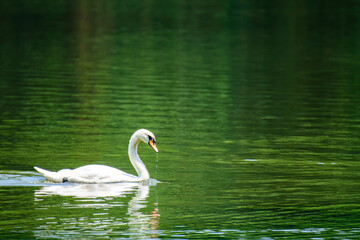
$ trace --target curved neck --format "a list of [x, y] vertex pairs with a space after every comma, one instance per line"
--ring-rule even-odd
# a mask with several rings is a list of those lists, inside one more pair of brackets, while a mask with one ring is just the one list
[[137, 152], [138, 146], [141, 141], [138, 137], [133, 135], [130, 140], [128, 150], [128, 154], [131, 162], [137, 173], [139, 178], [143, 180], [146, 180], [150, 178], [149, 172], [144, 164], [141, 160]]

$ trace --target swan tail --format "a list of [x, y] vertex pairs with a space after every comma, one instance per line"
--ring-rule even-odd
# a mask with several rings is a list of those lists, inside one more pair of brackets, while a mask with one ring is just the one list
[[55, 182], [62, 182], [63, 178], [59, 173], [50, 171], [34, 166], [34, 169], [43, 175], [47, 180]]

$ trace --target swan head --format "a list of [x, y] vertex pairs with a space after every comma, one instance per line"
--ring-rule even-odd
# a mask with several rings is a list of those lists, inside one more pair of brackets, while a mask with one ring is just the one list
[[154, 151], [158, 153], [158, 150], [155, 143], [156, 143], [155, 137], [153, 133], [146, 129], [139, 129], [133, 134], [142, 141], [148, 144]]

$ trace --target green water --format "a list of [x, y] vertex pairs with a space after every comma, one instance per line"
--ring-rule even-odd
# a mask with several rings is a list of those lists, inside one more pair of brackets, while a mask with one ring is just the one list
[[[79, 239], [109, 238], [122, 239], [172, 238], [179, 239], [209, 238], [216, 239], [311, 239], [358, 239], [360, 235], [360, 167], [358, 147], [360, 143], [360, 54], [359, 49], [360, 27], [360, 3], [356, 1], [331, 2], [319, 1], [79, 1], [0, 1], [0, 17], [0, 238]], [[147, 128], [156, 135], [159, 155], [145, 144], [139, 145], [139, 154], [157, 184], [57, 184], [46, 182], [32, 167], [37, 166], [54, 171], [89, 164], [105, 164], [135, 174], [126, 154], [129, 137], [139, 128]]]

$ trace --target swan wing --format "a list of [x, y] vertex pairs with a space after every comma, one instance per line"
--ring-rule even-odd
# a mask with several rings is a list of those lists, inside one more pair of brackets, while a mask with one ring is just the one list
[[139, 177], [132, 175], [115, 168], [109, 166], [101, 165], [97, 165], [88, 165], [77, 168], [73, 170], [68, 169], [64, 169], [56, 172], [49, 171], [38, 167], [34, 167], [37, 171], [43, 175], [46, 179], [55, 182], [63, 182], [67, 181], [75, 183], [99, 183], [122, 182], [138, 182], [142, 180]]
[[137, 182], [142, 180], [139, 177], [132, 175], [118, 169], [109, 166], [103, 165], [99, 165], [96, 164], [92, 165], [88, 165], [77, 168], [71, 171], [70, 175], [68, 177], [68, 182], [89, 183], [99, 183], [120, 182]]

